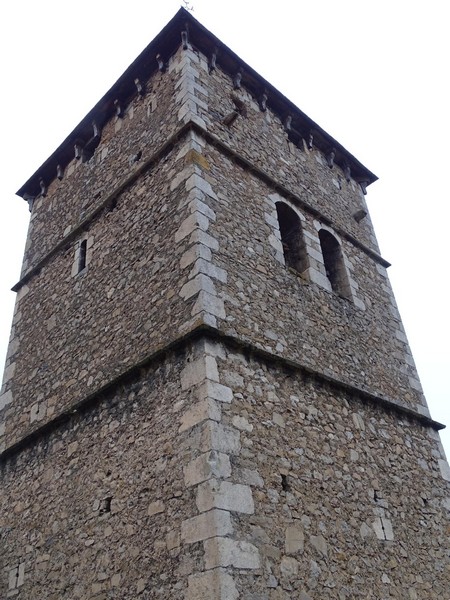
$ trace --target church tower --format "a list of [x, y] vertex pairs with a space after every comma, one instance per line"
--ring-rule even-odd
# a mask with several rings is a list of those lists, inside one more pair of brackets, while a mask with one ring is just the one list
[[450, 588], [448, 553], [450, 473], [439, 438], [440, 425], [430, 417], [386, 272], [389, 265], [380, 254], [365, 202], [366, 188], [377, 179], [367, 168], [182, 8], [18, 193], [30, 203], [30, 226], [22, 269], [0, 401], [0, 597], [21, 600], [145, 600], [182, 598], [188, 600], [445, 599]]

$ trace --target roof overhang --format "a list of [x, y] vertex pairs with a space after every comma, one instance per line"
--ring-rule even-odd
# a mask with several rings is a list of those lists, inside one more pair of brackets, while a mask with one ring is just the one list
[[209, 31], [195, 19], [189, 11], [182, 7], [126, 70], [123, 74], [52, 154], [22, 186], [16, 193], [20, 196], [36, 197], [41, 191], [41, 182], [50, 183], [57, 175], [58, 167], [63, 170], [74, 157], [74, 147], [77, 142], [87, 143], [92, 136], [94, 122], [100, 129], [116, 112], [118, 102], [125, 106], [137, 93], [136, 80], [146, 82], [159, 68], [158, 59], [166, 63], [177, 50], [182, 42], [182, 32], [187, 32], [189, 43], [207, 57], [216, 56], [216, 64], [233, 78], [240, 71], [242, 75], [242, 85], [256, 98], [260, 98], [264, 93], [267, 97], [267, 106], [284, 120], [290, 117], [294, 129], [306, 138], [312, 133], [314, 140], [314, 146], [327, 153], [334, 149], [335, 163], [349, 166], [353, 178], [364, 186], [376, 181], [377, 177], [326, 132]]

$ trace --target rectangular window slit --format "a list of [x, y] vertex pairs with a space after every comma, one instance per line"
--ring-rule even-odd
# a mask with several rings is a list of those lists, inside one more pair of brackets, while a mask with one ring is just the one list
[[87, 244], [87, 240], [83, 240], [80, 244], [79, 250], [78, 265], [78, 272], [80, 272], [84, 269], [86, 268], [86, 264]]

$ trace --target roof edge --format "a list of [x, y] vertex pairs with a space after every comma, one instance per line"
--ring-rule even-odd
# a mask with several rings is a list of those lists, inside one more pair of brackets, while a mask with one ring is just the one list
[[19, 189], [16, 194], [26, 200], [32, 200], [38, 196], [43, 195], [48, 184], [56, 178], [75, 156], [77, 143], [96, 145], [100, 139], [101, 127], [125, 104], [129, 103], [139, 92], [139, 85], [148, 80], [158, 69], [163, 68], [169, 59], [182, 43], [182, 32], [188, 30], [190, 43], [208, 57], [216, 53], [216, 61], [224, 71], [233, 76], [239, 71], [242, 75], [242, 85], [255, 97], [265, 94], [267, 98], [267, 105], [285, 121], [289, 120], [288, 136], [293, 122], [293, 130], [300, 136], [314, 136], [314, 145], [325, 152], [334, 151], [337, 163], [343, 166], [349, 165], [353, 177], [363, 188], [379, 179], [337, 141], [304, 113], [300, 109], [260, 75], [199, 22], [185, 8], [180, 8], [174, 16], [138, 56], [104, 95], [49, 157]]

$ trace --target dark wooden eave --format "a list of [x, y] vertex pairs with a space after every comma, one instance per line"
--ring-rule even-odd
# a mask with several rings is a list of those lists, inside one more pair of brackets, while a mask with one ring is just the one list
[[158, 69], [158, 54], [165, 63], [176, 52], [182, 41], [181, 32], [188, 30], [189, 43], [200, 51], [207, 57], [211, 57], [217, 50], [217, 65], [233, 79], [240, 69], [242, 73], [242, 85], [258, 100], [265, 93], [267, 97], [267, 105], [284, 122], [289, 114], [292, 118], [292, 127], [306, 139], [312, 132], [315, 146], [327, 154], [333, 147], [335, 152], [335, 163], [342, 167], [349, 166], [352, 178], [368, 186], [378, 178], [303, 112], [241, 59], [195, 19], [190, 12], [181, 7], [178, 12], [126, 70], [123, 74], [54, 152], [16, 193], [21, 197], [36, 197], [42, 192], [41, 181], [47, 186], [57, 175], [58, 164], [63, 170], [74, 157], [74, 148], [77, 141], [86, 143], [92, 136], [94, 121], [100, 129], [116, 112], [115, 101], [118, 100], [125, 107], [137, 93], [135, 79], [145, 83]]

